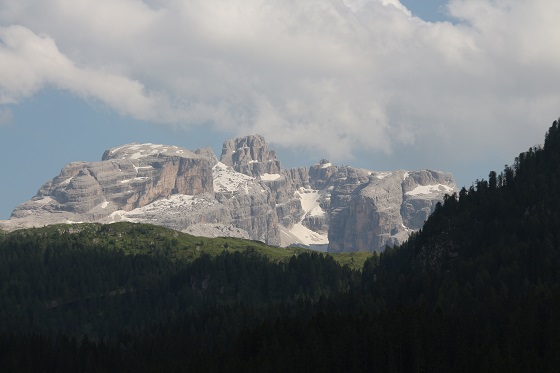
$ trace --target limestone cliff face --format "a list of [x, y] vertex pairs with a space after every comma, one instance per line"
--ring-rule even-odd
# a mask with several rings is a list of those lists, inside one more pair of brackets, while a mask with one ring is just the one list
[[392, 246], [403, 242], [411, 232], [421, 228], [424, 222], [435, 207], [436, 203], [443, 200], [443, 196], [457, 191], [452, 175], [448, 173], [428, 170], [414, 171], [377, 172], [349, 167], [338, 167], [323, 159], [319, 164], [309, 167], [310, 183], [311, 187], [325, 189], [330, 197], [324, 207], [327, 212], [322, 221], [328, 220], [328, 252], [366, 251], [382, 251], [386, 245]]
[[391, 246], [403, 242], [408, 236], [411, 231], [421, 228], [424, 222], [433, 210], [436, 203], [442, 200], [444, 195], [456, 191], [456, 187], [452, 178], [448, 174], [427, 170], [410, 172], [400, 171], [388, 173], [372, 173], [368, 181], [358, 186], [349, 194], [343, 195], [347, 200], [343, 206], [340, 202], [338, 211], [333, 212], [329, 229], [329, 250], [333, 252], [356, 251], [382, 251], [387, 245]]
[[[185, 149], [148, 144], [132, 144], [106, 151], [101, 162], [79, 162], [71, 163], [64, 167], [59, 175], [45, 184], [31, 201], [15, 209], [12, 217], [25, 216], [30, 203], [39, 203], [45, 211], [63, 211], [82, 215], [86, 221], [95, 220], [118, 210], [129, 211], [149, 204], [159, 199], [176, 194], [195, 195], [213, 192], [212, 161], [206, 157], [200, 156]], [[50, 199], [47, 204], [46, 199]]]
[[403, 242], [411, 232], [420, 228], [443, 196], [457, 190], [451, 174], [432, 170], [379, 172], [345, 166], [335, 166], [325, 159], [308, 168], [284, 169], [261, 135], [251, 135], [224, 142], [220, 162], [209, 148], [192, 151], [174, 146], [147, 144], [130, 144], [105, 151], [100, 162], [74, 162], [65, 166], [58, 175], [43, 185], [35, 197], [15, 208], [10, 219], [0, 223], [0, 228], [8, 230], [56, 223], [133, 221], [153, 223], [203, 236], [233, 236], [253, 239], [276, 245], [301, 245], [334, 252], [363, 251], [382, 251], [385, 246]]
[[451, 194], [457, 190], [452, 174], [444, 172], [428, 170], [416, 171], [408, 173], [406, 178], [403, 183], [403, 202], [401, 206], [401, 215], [403, 219], [403, 224], [409, 228], [415, 230], [422, 228], [423, 224], [434, 209], [437, 203], [442, 201], [444, 194]]
[[231, 168], [220, 162], [214, 168], [214, 179], [215, 199], [223, 205], [227, 207], [228, 215], [223, 221], [238, 228], [248, 232], [251, 239], [260, 240], [267, 243], [276, 245], [280, 244], [278, 225], [278, 221], [275, 208], [275, 201], [270, 190], [267, 185], [257, 178], [243, 174], [237, 172]]
[[179, 147], [149, 144], [130, 144], [105, 151], [101, 162], [76, 162], [66, 165], [58, 176], [44, 184], [35, 197], [15, 209], [10, 220], [1, 224], [8, 229], [58, 223], [81, 222], [102, 222], [107, 223], [122, 220], [160, 224], [174, 229], [214, 235], [229, 235], [259, 240], [272, 244], [279, 244], [279, 235], [275, 201], [269, 188], [254, 177], [242, 175], [218, 161], [210, 149], [204, 149], [193, 152]]
[[326, 189], [333, 175], [338, 171], [338, 167], [333, 166], [328, 160], [324, 159], [317, 164], [310, 167], [309, 172], [309, 178], [312, 188], [320, 190], [321, 189]]
[[395, 182], [398, 175], [393, 176], [379, 180], [360, 170], [346, 170], [349, 175], [348, 182], [335, 186], [331, 199], [334, 208], [331, 214], [331, 220], [329, 228], [329, 251], [335, 252], [354, 251], [376, 251], [386, 243], [395, 243], [396, 240], [392, 242], [386, 242], [390, 236], [404, 230], [400, 216], [400, 207], [402, 200], [402, 191], [400, 182]]
[[[294, 224], [298, 222], [304, 213], [302, 209], [300, 200], [295, 197], [294, 193], [298, 188], [309, 184], [309, 176], [305, 168], [287, 170], [283, 169], [281, 162], [277, 159], [275, 151], [269, 149], [268, 145], [263, 137], [259, 135], [251, 135], [224, 142], [220, 162], [231, 167], [236, 171], [245, 175], [256, 178], [269, 192], [270, 203], [274, 210], [273, 219], [276, 223], [288, 228], [292, 228]], [[280, 240], [278, 244], [284, 244]]]
[[223, 163], [234, 168], [236, 171], [250, 176], [257, 177], [267, 174], [273, 175], [282, 173], [282, 167], [280, 161], [277, 159], [274, 151], [269, 149], [265, 139], [259, 135], [252, 135], [224, 142], [222, 149], [222, 154], [220, 160]]
[[12, 228], [16, 228], [57, 223], [102, 221], [110, 218], [111, 214], [118, 210], [130, 211], [171, 195], [178, 190], [193, 193], [212, 192], [212, 164], [205, 159], [185, 149], [152, 145], [131, 144], [105, 152], [102, 162], [74, 162], [65, 166], [58, 176], [45, 183], [31, 200], [19, 206], [13, 211], [11, 219], [5, 224]]
[[[182, 148], [148, 144], [126, 146], [104, 152], [101, 164], [96, 163], [96, 167], [103, 166], [103, 162], [112, 162], [122, 172], [125, 167], [126, 178], [118, 181], [122, 184], [129, 184], [134, 186], [130, 188], [124, 187], [127, 193], [125, 206], [118, 206], [125, 211], [144, 206], [158, 199], [167, 197], [173, 194], [194, 195], [213, 192], [213, 181], [212, 168], [214, 164], [211, 158], [191, 152]], [[101, 180], [105, 177], [114, 178], [116, 173], [104, 174], [102, 170], [99, 176]], [[108, 180], [113, 187], [116, 183], [112, 180]]]

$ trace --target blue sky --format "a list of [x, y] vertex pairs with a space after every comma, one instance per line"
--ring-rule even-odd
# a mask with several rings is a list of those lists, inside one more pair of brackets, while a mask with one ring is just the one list
[[560, 114], [558, 89], [560, 77], [560, 53], [556, 45], [560, 37], [556, 21], [560, 8], [556, 1], [424, 0], [267, 1], [255, 0], [210, 1], [148, 0], [0, 0], [0, 153], [3, 179], [0, 185], [0, 219], [7, 219], [15, 206], [33, 197], [41, 185], [56, 175], [70, 161], [98, 161], [105, 149], [131, 142], [166, 143], [193, 149], [210, 146], [219, 154], [223, 140], [251, 133], [263, 133], [286, 167], [308, 166], [325, 157], [336, 163], [377, 170], [430, 168], [452, 172], [459, 186], [469, 186], [476, 178], [486, 178], [490, 170], [500, 170], [520, 152], [542, 141], [549, 124]]
[[443, 21], [452, 21], [446, 13], [445, 8], [445, 4], [448, 2], [444, 0], [402, 0], [401, 2], [405, 7], [411, 11], [413, 15], [421, 18], [426, 21], [434, 22]]

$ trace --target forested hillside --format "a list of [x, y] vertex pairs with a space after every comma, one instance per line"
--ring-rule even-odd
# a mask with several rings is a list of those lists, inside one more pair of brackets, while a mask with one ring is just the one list
[[[256, 242], [224, 240], [216, 247], [204, 238], [116, 232], [117, 227], [101, 226], [72, 235], [47, 229], [14, 233], [0, 237], [0, 298], [2, 302], [0, 356], [5, 371], [87, 372], [280, 371], [487, 372], [557, 372], [560, 367], [560, 153], [560, 128], [556, 121], [547, 133], [543, 147], [529, 149], [501, 172], [490, 172], [488, 180], [477, 180], [472, 186], [444, 199], [422, 228], [404, 244], [367, 259], [361, 272], [338, 263], [331, 256], [314, 253], [267, 254], [267, 248]], [[113, 235], [101, 235], [103, 229], [114, 229]], [[347, 261], [356, 265], [358, 256]], [[137, 226], [141, 230], [157, 228]]]
[[273, 304], [281, 301], [292, 302], [298, 299], [314, 299], [347, 290], [357, 282], [359, 273], [347, 266], [342, 267], [329, 255], [316, 253], [300, 249], [286, 249], [268, 246], [260, 242], [229, 238], [217, 239], [199, 238], [160, 227], [141, 224], [120, 223], [111, 225], [90, 224], [76, 225], [62, 225], [18, 231], [7, 235], [0, 240], [0, 298], [3, 306], [0, 310], [0, 332], [40, 332], [48, 335], [58, 331], [79, 337], [86, 334], [93, 339], [109, 337], [119, 330], [132, 330], [188, 312], [195, 312], [207, 306], [228, 305], [241, 303], [256, 307]]

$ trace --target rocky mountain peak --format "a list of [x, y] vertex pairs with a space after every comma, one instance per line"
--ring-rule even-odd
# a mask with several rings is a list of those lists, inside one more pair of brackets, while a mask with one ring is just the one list
[[277, 158], [274, 150], [270, 150], [263, 136], [255, 134], [226, 141], [223, 144], [220, 161], [226, 165], [230, 166], [236, 171], [252, 177], [260, 177], [265, 174], [274, 175], [281, 174], [283, 169], [281, 163]]
[[338, 168], [326, 159], [322, 159], [319, 163], [311, 166], [309, 170], [309, 178], [313, 188], [318, 189], [325, 189], [329, 183], [332, 176], [336, 173]]
[[0, 223], [0, 228], [7, 230], [58, 223], [131, 221], [157, 224], [203, 236], [238, 236], [283, 246], [302, 245], [332, 252], [367, 251], [380, 251], [387, 245], [403, 242], [412, 231], [419, 229], [444, 195], [458, 191], [450, 173], [429, 170], [380, 172], [346, 166], [337, 166], [325, 159], [307, 168], [285, 170], [262, 136], [251, 135], [224, 142], [220, 163], [210, 148], [191, 151], [177, 146], [133, 143], [106, 150], [100, 162], [73, 162], [66, 165], [58, 175], [43, 185], [35, 197], [15, 208], [10, 219]]

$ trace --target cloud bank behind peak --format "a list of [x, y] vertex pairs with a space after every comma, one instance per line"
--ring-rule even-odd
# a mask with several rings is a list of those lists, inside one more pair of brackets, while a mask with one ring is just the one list
[[0, 0], [0, 103], [17, 103], [48, 87], [65, 90], [86, 99], [99, 101], [121, 114], [148, 121], [188, 128], [210, 124], [215, 130], [239, 134], [260, 133], [278, 145], [288, 148], [309, 148], [336, 159], [351, 158], [355, 148], [385, 157], [406, 148], [411, 157], [430, 157], [435, 142], [451, 160], [463, 157], [487, 157], [498, 149], [509, 152], [524, 150], [528, 138], [540, 139], [544, 126], [558, 115], [560, 72], [560, 29], [557, 25], [560, 3], [553, 0], [451, 0], [445, 9], [457, 22], [426, 22], [415, 16], [397, 0], [146, 0]]

